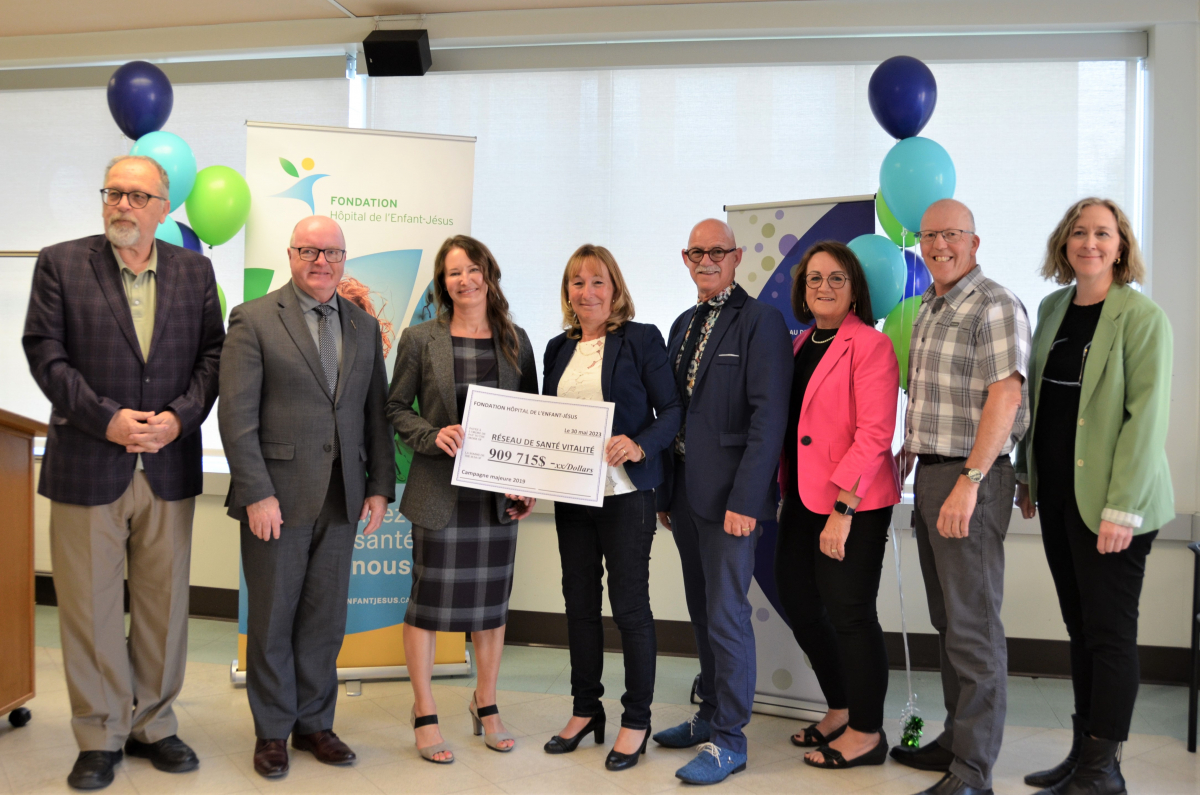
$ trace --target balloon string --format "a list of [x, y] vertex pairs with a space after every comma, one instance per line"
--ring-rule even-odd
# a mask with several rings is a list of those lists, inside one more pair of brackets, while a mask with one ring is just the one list
[[[917, 712], [915, 704], [916, 698], [912, 683], [911, 656], [907, 633], [901, 561], [902, 555], [900, 533], [893, 523], [891, 530], [899, 596], [899, 601], [903, 646], [904, 644], [908, 702], [902, 715], [902, 722]], [[911, 370], [912, 335], [916, 317], [916, 306], [907, 306], [901, 310], [902, 334], [908, 333], [908, 353], [905, 364], [907, 369]], [[909, 399], [907, 387], [899, 395], [900, 416], [905, 418]], [[913, 251], [913, 294], [916, 295], [917, 278], [916, 255]], [[902, 243], [906, 240], [906, 231], [902, 225], [901, 239]], [[905, 295], [905, 303], [912, 296]], [[914, 502], [913, 511], [917, 510]], [[907, 452], [903, 458], [907, 459]]]

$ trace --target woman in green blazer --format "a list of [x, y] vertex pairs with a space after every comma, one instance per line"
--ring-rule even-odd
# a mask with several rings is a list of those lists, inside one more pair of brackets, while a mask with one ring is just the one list
[[1030, 366], [1033, 423], [1017, 448], [1018, 505], [1027, 519], [1039, 512], [1043, 542], [1070, 640], [1075, 704], [1075, 741], [1066, 760], [1055, 768], [1026, 776], [1025, 783], [1046, 788], [1041, 793], [1125, 793], [1125, 787], [1116, 758], [1118, 743], [1126, 741], [1140, 677], [1137, 647], [1138, 604], [1150, 545], [1160, 527], [1174, 517], [1174, 499], [1165, 450], [1172, 369], [1172, 332], [1164, 312], [1150, 299], [1129, 285], [1145, 276], [1139, 247], [1124, 212], [1111, 200], [1087, 198], [1071, 207], [1050, 237], [1042, 274], [1067, 286], [1044, 298], [1039, 310]]

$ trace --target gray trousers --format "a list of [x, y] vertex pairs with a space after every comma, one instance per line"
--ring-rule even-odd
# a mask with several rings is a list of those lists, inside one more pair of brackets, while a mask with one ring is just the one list
[[977, 502], [966, 539], [943, 538], [936, 529], [940, 510], [963, 470], [963, 461], [917, 466], [915, 482], [915, 530], [931, 622], [939, 634], [941, 675], [947, 714], [944, 732], [935, 740], [956, 756], [949, 770], [971, 787], [991, 788], [993, 768], [1001, 747], [1006, 711], [1007, 645], [1000, 617], [1004, 580], [1004, 544], [1013, 508], [1015, 477], [1009, 458], [1000, 457], [979, 485]]
[[286, 739], [290, 733], [309, 734], [332, 729], [337, 695], [336, 659], [341, 648], [346, 626], [348, 589], [357, 522], [347, 522], [341, 467], [335, 464], [323, 507], [315, 524], [299, 527], [283, 524], [279, 539], [264, 541], [255, 536], [245, 522], [241, 526], [241, 553], [248, 594], [247, 649], [247, 693], [254, 720], [256, 736], [262, 739]]
[[[51, 502], [50, 526], [52, 561], [57, 597], [64, 667], [72, 712], [71, 725], [80, 750], [120, 750], [129, 735], [142, 742], [153, 743], [177, 733], [177, 720], [172, 707], [183, 685], [187, 646], [190, 560], [194, 498], [167, 502], [154, 495], [143, 471], [137, 470], [125, 492], [111, 504], [88, 506]], [[124, 586], [127, 574], [130, 597], [130, 625], [127, 638], [124, 614]]]

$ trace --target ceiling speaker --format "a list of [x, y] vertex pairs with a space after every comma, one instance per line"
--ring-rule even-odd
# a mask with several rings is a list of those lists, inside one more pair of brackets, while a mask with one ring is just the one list
[[366, 58], [368, 76], [422, 76], [431, 68], [432, 61], [427, 30], [375, 30], [362, 42]]

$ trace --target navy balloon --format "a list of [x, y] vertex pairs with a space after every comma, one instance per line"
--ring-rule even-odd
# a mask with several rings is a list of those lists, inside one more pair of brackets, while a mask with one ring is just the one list
[[901, 139], [916, 136], [927, 124], [935, 109], [937, 98], [937, 87], [935, 78], [929, 68], [921, 60], [908, 56], [895, 56], [883, 62], [875, 69], [869, 81], [868, 96], [871, 110], [879, 124], [894, 138]]
[[[904, 256], [907, 273], [906, 282], [903, 295], [905, 299], [915, 296], [922, 296], [932, 282], [932, 277], [922, 258], [913, 251], [905, 249]], [[181, 229], [185, 229], [184, 225], [180, 224]], [[185, 245], [187, 232], [185, 232]]]
[[132, 61], [118, 68], [111, 77], [107, 89], [107, 99], [111, 114], [121, 131], [131, 139], [136, 140], [147, 134], [161, 129], [165, 124], [173, 108], [173, 90], [167, 75], [156, 66], [144, 61]]
[[182, 235], [183, 246], [196, 252], [203, 254], [202, 245], [201, 241], [191, 227], [181, 222], [176, 222]]

